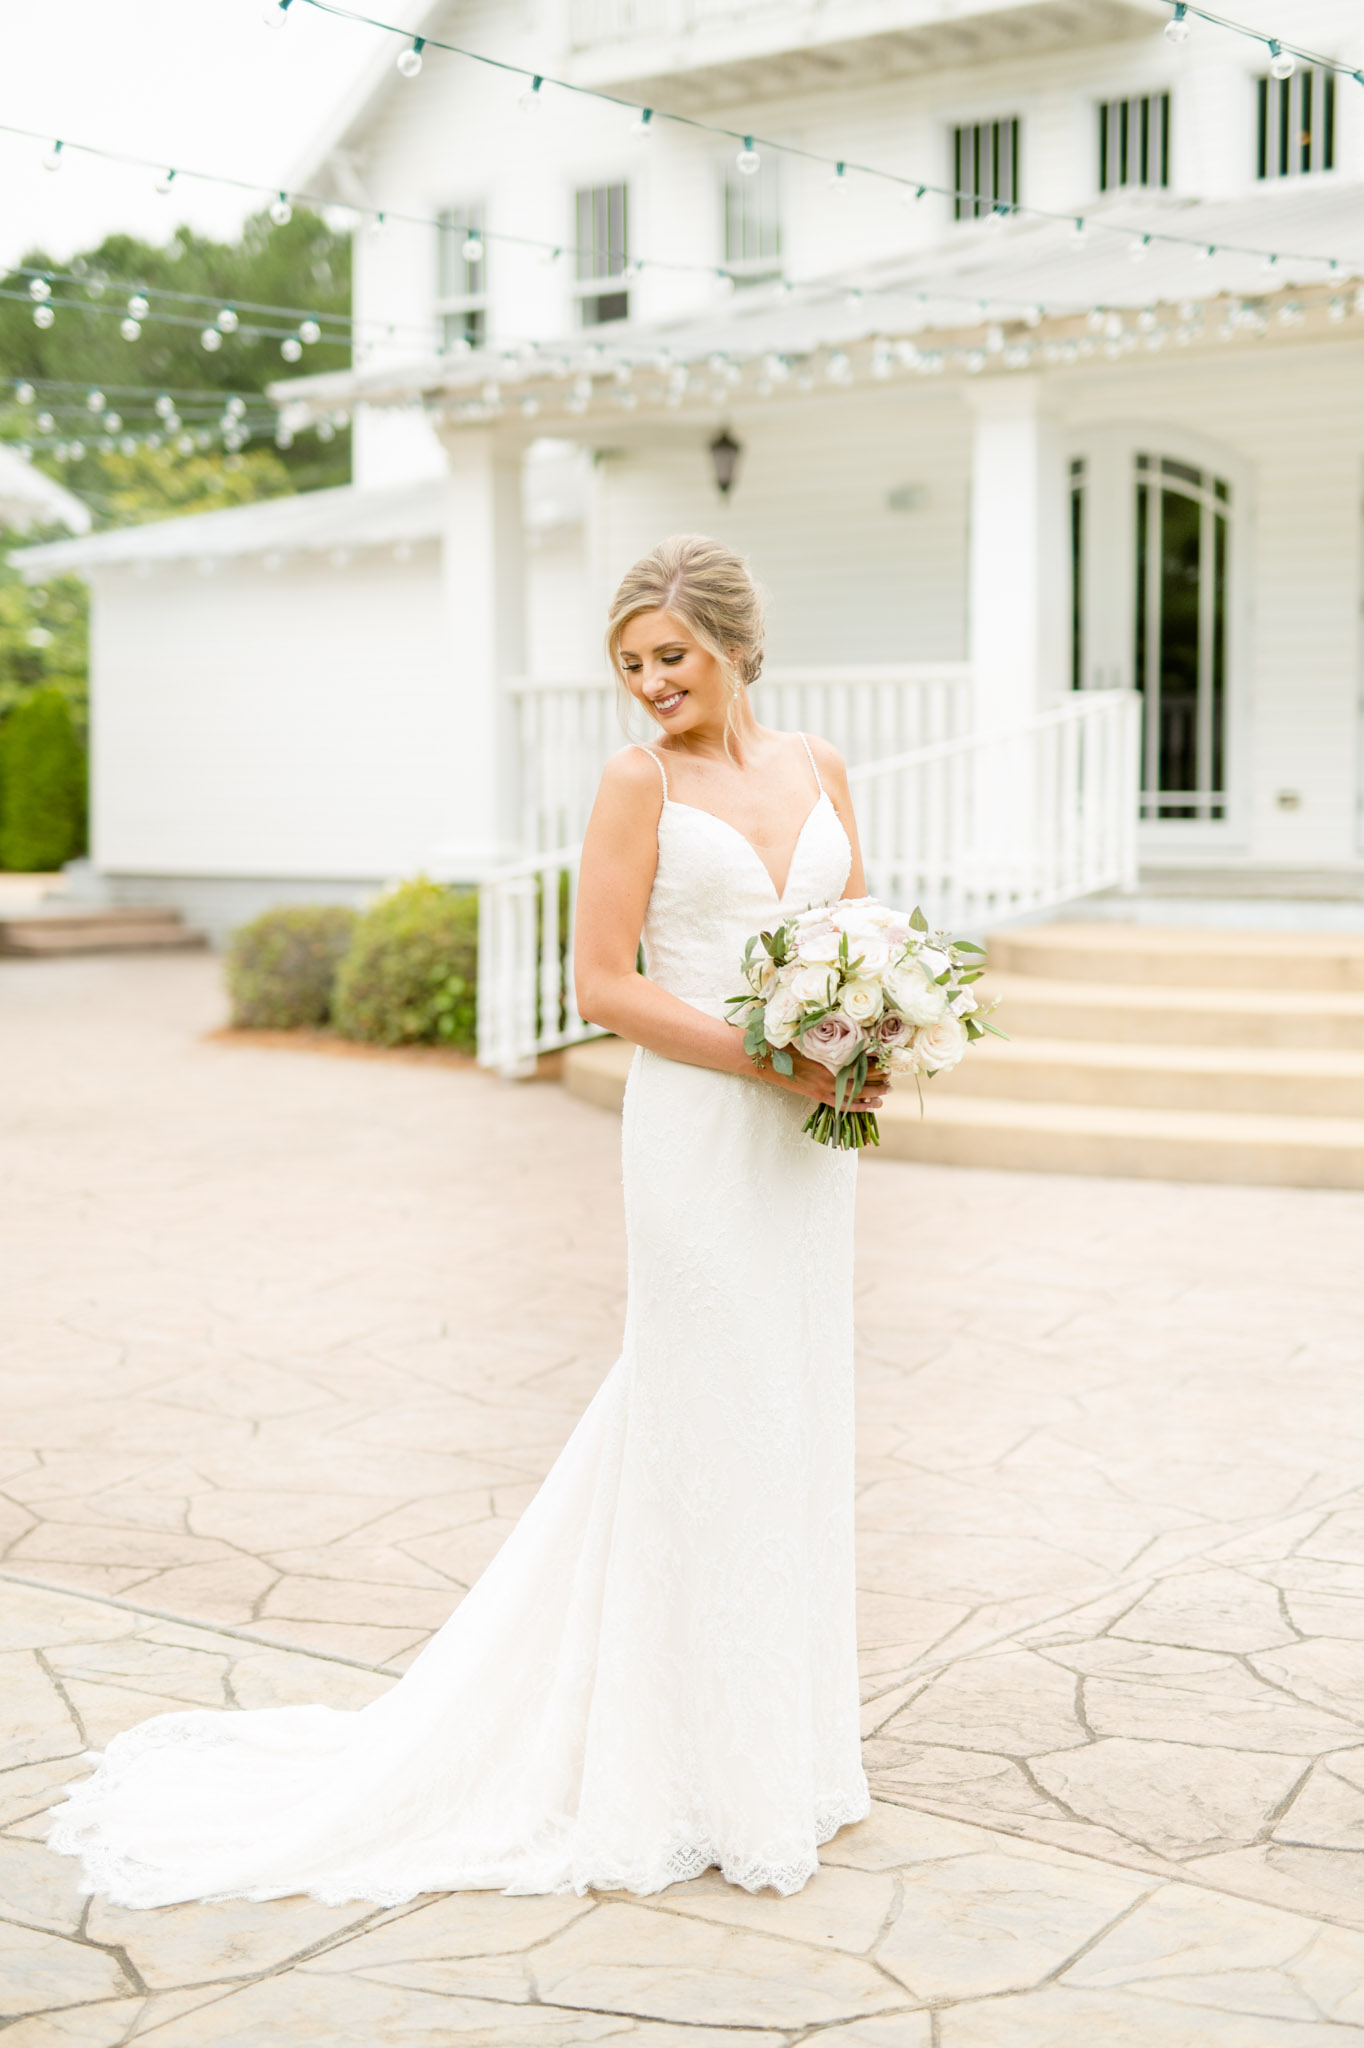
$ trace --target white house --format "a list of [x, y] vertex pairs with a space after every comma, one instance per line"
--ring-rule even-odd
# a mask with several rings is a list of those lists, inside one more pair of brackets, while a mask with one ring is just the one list
[[[1264, 45], [1204, 23], [1173, 43], [1166, 0], [523, 0], [440, 0], [415, 11], [415, 31], [503, 60], [545, 83], [427, 47], [418, 76], [400, 74], [388, 42], [296, 180], [356, 210], [356, 368], [277, 387], [286, 422], [353, 413], [357, 471], [350, 489], [33, 549], [31, 574], [80, 566], [94, 585], [94, 861], [115, 896], [158, 895], [219, 926], [266, 899], [357, 892], [418, 865], [472, 878], [534, 845], [571, 839], [612, 726], [597, 639], [608, 591], [627, 562], [667, 531], [712, 529], [748, 553], [771, 597], [769, 707], [832, 730], [864, 768], [919, 741], [1018, 727], [1072, 732], [1085, 693], [1140, 693], [1142, 866], [1219, 886], [1355, 889], [1364, 869], [1361, 829], [1361, 503], [1364, 391], [1364, 92], [1314, 64], [1272, 78]], [[1346, 0], [1243, 0], [1237, 18], [1363, 65], [1364, 33]], [[1029, 772], [1036, 803], [1058, 802], [1075, 750]], [[717, 489], [715, 441], [739, 448], [732, 489]], [[1137, 807], [1110, 762], [1104, 803]]]

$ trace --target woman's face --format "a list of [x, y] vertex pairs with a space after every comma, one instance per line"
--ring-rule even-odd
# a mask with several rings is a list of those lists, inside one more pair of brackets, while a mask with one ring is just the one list
[[621, 666], [630, 692], [670, 736], [708, 727], [724, 728], [729, 692], [724, 671], [713, 655], [701, 646], [684, 624], [668, 611], [661, 610], [635, 615], [622, 630], [619, 643]]

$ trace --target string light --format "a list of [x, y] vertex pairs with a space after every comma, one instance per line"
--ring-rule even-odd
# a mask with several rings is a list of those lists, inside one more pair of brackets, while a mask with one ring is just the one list
[[1271, 75], [1277, 80], [1286, 80], [1292, 76], [1296, 68], [1296, 59], [1292, 51], [1286, 51], [1277, 40], [1269, 39], [1268, 46], [1271, 59], [1270, 68]]
[[149, 301], [141, 292], [131, 294], [127, 302], [127, 312], [133, 319], [140, 320], [145, 317], [149, 310]]
[[833, 172], [828, 182], [828, 188], [831, 194], [837, 197], [844, 196], [849, 188], [846, 176], [846, 165], [844, 161], [836, 161]]
[[649, 139], [652, 133], [653, 108], [649, 107], [640, 108], [638, 116], [632, 125], [632, 132], [638, 141], [645, 141]]
[[754, 147], [754, 142], [752, 136], [746, 136], [741, 149], [735, 159], [736, 165], [741, 174], [748, 176], [756, 175], [761, 166], [761, 156]]
[[53, 326], [55, 319], [55, 314], [52, 307], [47, 303], [36, 305], [33, 314], [33, 324], [39, 328], [46, 330]]
[[45, 302], [51, 298], [51, 285], [45, 277], [35, 276], [30, 282], [28, 288], [28, 295], [34, 302]]
[[518, 98], [518, 108], [523, 115], [532, 115], [538, 113], [542, 107], [541, 88], [544, 81], [539, 74], [532, 77], [530, 86]]
[[261, 13], [262, 24], [269, 29], [282, 29], [285, 25], [292, 0], [268, 0]]
[[216, 316], [216, 326], [221, 333], [226, 335], [235, 333], [239, 327], [239, 317], [235, 309], [231, 307], [224, 307]]
[[174, 168], [168, 168], [157, 178], [154, 189], [158, 195], [165, 196], [170, 193], [177, 174]]
[[281, 190], [275, 200], [269, 207], [269, 217], [276, 226], [282, 227], [289, 224], [293, 216], [293, 209], [285, 192]]
[[62, 168], [64, 143], [60, 140], [55, 140], [43, 159], [43, 168], [49, 172], [56, 172]]
[[410, 47], [406, 50], [400, 53], [396, 61], [396, 68], [403, 77], [410, 79], [415, 77], [422, 71], [424, 61], [423, 54], [426, 38], [415, 37]]
[[128, 315], [120, 322], [120, 334], [125, 341], [132, 342], [140, 338], [142, 331], [141, 322], [137, 319]]
[[1271, 76], [1281, 81], [1292, 76], [1299, 61], [1349, 77], [1364, 86], [1364, 73], [1348, 62], [1284, 41], [1238, 20], [1215, 13], [1191, 0], [1173, 0], [1174, 12], [1163, 32], [1171, 43], [1182, 44], [1189, 36], [1193, 16], [1210, 25], [1259, 43], [1269, 51]]

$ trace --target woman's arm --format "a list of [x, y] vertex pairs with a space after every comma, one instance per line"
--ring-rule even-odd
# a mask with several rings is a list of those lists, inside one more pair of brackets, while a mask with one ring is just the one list
[[[635, 962], [657, 861], [657, 829], [663, 795], [657, 768], [636, 749], [614, 755], [605, 769], [584, 841], [578, 895], [574, 965], [577, 1004], [583, 1017], [632, 1042], [680, 1062], [761, 1080], [822, 1103], [834, 1101], [834, 1080], [826, 1070], [795, 1053], [792, 1077], [754, 1067], [745, 1052], [742, 1032], [723, 1020], [710, 1017], [638, 974]], [[875, 1107], [871, 1096], [864, 1096], [858, 1107]]]

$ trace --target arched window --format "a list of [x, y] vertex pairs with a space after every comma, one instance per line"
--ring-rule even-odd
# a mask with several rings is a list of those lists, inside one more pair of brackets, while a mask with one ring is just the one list
[[1238, 465], [1188, 434], [1116, 428], [1094, 430], [1070, 461], [1071, 687], [1133, 687], [1143, 698], [1142, 817], [1165, 838], [1224, 836], [1232, 819], [1236, 648], [1237, 538], [1245, 487]]

